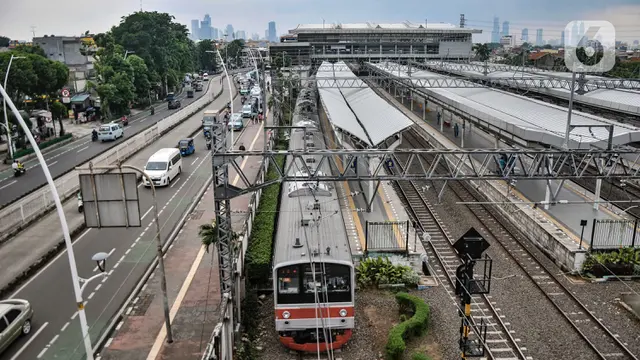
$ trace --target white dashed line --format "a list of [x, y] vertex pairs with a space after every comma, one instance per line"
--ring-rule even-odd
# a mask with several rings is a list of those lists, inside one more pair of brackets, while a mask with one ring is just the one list
[[0, 190], [1, 190], [16, 183], [18, 181], [16, 180], [13, 181], [1, 187], [0, 186]]
[[48, 349], [48, 347], [45, 347], [37, 356], [38, 360], [39, 359], [45, 354]]
[[196, 157], [196, 159], [193, 159], [195, 160], [191, 163], [191, 167], [192, 166], [196, 163], [199, 158], [200, 157]]
[[73, 320], [77, 317], [78, 313], [77, 311], [75, 312], [74, 313], [71, 317], [71, 320]]
[[88, 297], [86, 298], [89, 300], [93, 298], [94, 295], [95, 297], [95, 291], [91, 293], [90, 293]]
[[89, 148], [89, 146], [85, 146], [87, 147], [84, 147], [78, 150], [77, 153], [79, 153]]
[[63, 326], [60, 331], [62, 332], [66, 330], [66, 329], [70, 324], [70, 322], [66, 322]]

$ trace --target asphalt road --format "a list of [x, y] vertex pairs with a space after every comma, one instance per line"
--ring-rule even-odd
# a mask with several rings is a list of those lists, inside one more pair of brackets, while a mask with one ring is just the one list
[[[44, 154], [45, 160], [54, 179], [81, 164], [86, 162], [107, 150], [125, 141], [136, 134], [154, 125], [156, 121], [160, 120], [179, 110], [169, 110], [166, 103], [156, 105], [156, 113], [152, 117], [148, 111], [143, 112], [143, 116], [131, 119], [125, 128], [123, 137], [115, 141], [103, 142], [97, 141], [92, 143], [90, 134], [80, 138], [62, 147], [53, 150]], [[8, 169], [0, 173], [0, 208], [12, 203], [33, 190], [45, 185], [46, 180], [37, 158], [26, 162], [27, 173], [19, 178], [14, 178], [12, 169]], [[205, 94], [209, 83], [207, 83], [207, 87], [201, 92], [196, 92], [194, 98], [186, 98], [186, 92], [178, 96], [183, 107], [193, 102]]]
[[[107, 262], [107, 277], [90, 283], [83, 293], [90, 330], [91, 339], [94, 344], [156, 255], [155, 225], [153, 216], [151, 190], [139, 185], [142, 227], [134, 228], [87, 229], [74, 240], [74, 249], [79, 275], [87, 278], [97, 274], [96, 264], [89, 259], [93, 254], [103, 251], [111, 254]], [[68, 266], [67, 253], [64, 251], [10, 297], [29, 300], [35, 312], [31, 334], [18, 340], [0, 356], [0, 360], [17, 360], [52, 359], [79, 360], [84, 358], [84, 350]], [[164, 243], [173, 230], [196, 195], [212, 174], [210, 154], [205, 148], [202, 134], [197, 134], [196, 153], [183, 159], [183, 173], [175, 178], [170, 186], [157, 189], [157, 198], [161, 228], [161, 237]], [[228, 99], [226, 93], [207, 108], [213, 109], [222, 108]], [[152, 152], [167, 145], [155, 144], [144, 152]], [[171, 139], [179, 134], [166, 134]], [[237, 97], [235, 104], [240, 104]]]

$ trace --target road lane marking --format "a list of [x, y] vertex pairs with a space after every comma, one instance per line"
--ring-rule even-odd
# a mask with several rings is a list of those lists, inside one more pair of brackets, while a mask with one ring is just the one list
[[[174, 303], [170, 311], [170, 321], [173, 321], [182, 303], [200, 265], [206, 251], [205, 247], [201, 247], [178, 294]], [[152, 348], [148, 355], [147, 360], [155, 360], [164, 343], [164, 339], [166, 338], [166, 328], [162, 327], [156, 338], [156, 339]], [[252, 150], [258, 138], [260, 137], [262, 128], [264, 123], [262, 123], [251, 143], [249, 150]], [[242, 169], [243, 169], [249, 157], [245, 157], [240, 167]], [[232, 183], [235, 186], [240, 177], [237, 173], [236, 177]]]
[[49, 324], [50, 323], [46, 322], [32, 335], [31, 335], [27, 342], [18, 350], [10, 360], [17, 360], [19, 357], [24, 351]]
[[[67, 252], [66, 248], [37, 273], [27, 281], [18, 289], [9, 296], [9, 298], [13, 298], [22, 291], [32, 282], [40, 275], [52, 265], [59, 258]], [[79, 236], [73, 244], [74, 245], [78, 243], [81, 239], [85, 237], [85, 235], [92, 229], [88, 229]]]
[[89, 146], [86, 146], [84, 147], [79, 150], [77, 150], [77, 153], [79, 153], [89, 148]]
[[45, 354], [48, 349], [48, 347], [45, 347], [37, 356], [38, 360], [39, 359]]
[[141, 220], [145, 220], [144, 219], [149, 212], [153, 209], [153, 206], [149, 208], [141, 218]]
[[77, 317], [78, 313], [76, 310], [73, 315], [71, 317], [72, 321], [73, 320]]
[[178, 177], [178, 178], [174, 180], [172, 185], [169, 187], [172, 188], [177, 184], [180, 179], [180, 177]]
[[196, 157], [196, 159], [194, 159], [194, 160], [190, 165], [192, 166], [196, 163], [199, 158], [200, 157]]
[[89, 300], [93, 298], [94, 295], [95, 297], [95, 291], [93, 292], [91, 292], [87, 298]]
[[54, 162], [47, 164], [47, 167], [50, 167], [56, 164], [57, 162], [58, 164], [58, 161], [54, 161]]
[[18, 180], [15, 180], [11, 182], [1, 187], [0, 186], [0, 190], [1, 190], [18, 182], [16, 181]]
[[61, 332], [65, 331], [66, 329], [70, 324], [70, 322], [66, 322], [65, 325], [64, 324], [60, 331]]
[[59, 334], [56, 334], [53, 338], [49, 343], [49, 346], [53, 345], [57, 340], [59, 338]]

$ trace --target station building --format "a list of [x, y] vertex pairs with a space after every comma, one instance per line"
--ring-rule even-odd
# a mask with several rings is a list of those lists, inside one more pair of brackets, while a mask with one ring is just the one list
[[289, 31], [287, 35], [281, 37], [280, 43], [270, 44], [270, 58], [281, 56], [289, 58], [292, 65], [307, 65], [311, 63], [320, 63], [325, 60], [357, 61], [361, 60], [398, 59], [468, 59], [472, 52], [472, 34], [482, 34], [482, 30], [460, 27], [452, 24], [440, 23], [426, 23], [420, 24], [407, 22], [391, 24], [365, 23], [349, 24], [302, 24]]

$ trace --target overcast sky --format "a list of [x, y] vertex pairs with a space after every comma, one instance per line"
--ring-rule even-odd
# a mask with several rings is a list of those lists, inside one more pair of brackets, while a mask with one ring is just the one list
[[[510, 32], [519, 39], [521, 28], [529, 28], [529, 38], [534, 37], [536, 28], [544, 28], [545, 39], [559, 39], [561, 31], [570, 20], [610, 20], [616, 26], [617, 38], [626, 41], [640, 39], [640, 0], [458, 0], [436, 1], [410, 0], [397, 1], [383, 0], [371, 1], [353, 0], [142, 0], [143, 10], [167, 12], [174, 15], [177, 21], [190, 26], [190, 19], [200, 19], [208, 12], [212, 18], [213, 27], [223, 28], [232, 23], [235, 30], [245, 30], [248, 36], [255, 32], [262, 37], [269, 21], [276, 21], [279, 35], [301, 23], [322, 23], [323, 19], [328, 23], [341, 22], [395, 22], [410, 21], [420, 23], [427, 22], [445, 22], [457, 24], [461, 13], [466, 14], [467, 26], [483, 30], [483, 34], [474, 41], [489, 41], [494, 16], [499, 16], [501, 25], [504, 20], [510, 21]], [[122, 16], [140, 10], [140, 0], [88, 0], [72, 2], [59, 0], [0, 0], [0, 35], [20, 40], [31, 40], [34, 25], [36, 36], [51, 35], [78, 35], [87, 30], [96, 33], [105, 31], [119, 22]]]

